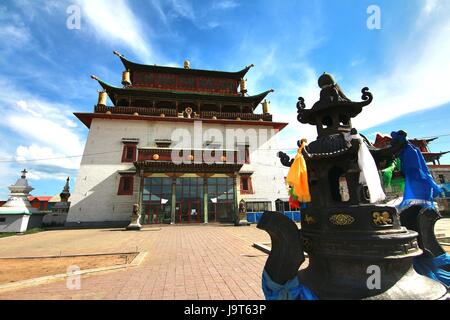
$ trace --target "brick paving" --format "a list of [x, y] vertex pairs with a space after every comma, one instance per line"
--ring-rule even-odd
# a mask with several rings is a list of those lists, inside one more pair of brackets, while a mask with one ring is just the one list
[[3, 238], [0, 243], [0, 257], [23, 256], [49, 255], [61, 252], [65, 254], [104, 252], [115, 252], [134, 251], [137, 245], [139, 251], [148, 251], [147, 256], [140, 266], [121, 271], [110, 272], [106, 274], [82, 276], [80, 291], [67, 289], [65, 280], [47, 284], [0, 293], [0, 299], [182, 299], [236, 299], [240, 300], [253, 299], [264, 299], [261, 287], [261, 274], [267, 255], [252, 247], [253, 242], [266, 242], [271, 240], [267, 234], [254, 226], [246, 227], [239, 227], [216, 225], [184, 225], [182, 226], [162, 226], [159, 231], [152, 228], [138, 232], [132, 231], [128, 232], [117, 229], [73, 230], [50, 231], [26, 236]]
[[[65, 280], [47, 284], [0, 293], [0, 299], [165, 299], [169, 300], [180, 299], [230, 299], [234, 300], [263, 299], [261, 287], [261, 274], [267, 255], [252, 247], [253, 242], [270, 242], [269, 236], [263, 231], [259, 230], [253, 225], [249, 227], [236, 227], [210, 224], [202, 225], [161, 226], [143, 229], [139, 232], [116, 229], [64, 230], [43, 232], [36, 234], [4, 238], [0, 239], [0, 257], [58, 255], [97, 253], [129, 252], [135, 250], [148, 252], [144, 261], [137, 267], [95, 275], [82, 276], [80, 291], [67, 289]], [[450, 218], [439, 220], [436, 226], [436, 232], [450, 236]]]

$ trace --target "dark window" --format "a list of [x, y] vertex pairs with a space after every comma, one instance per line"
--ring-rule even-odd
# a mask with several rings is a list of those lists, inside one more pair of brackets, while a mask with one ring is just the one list
[[445, 178], [443, 174], [440, 174], [438, 175], [439, 183], [443, 184], [447, 183], [445, 181]]
[[250, 156], [249, 145], [246, 145], [245, 148], [245, 163], [248, 164], [250, 163]]
[[247, 202], [246, 204], [247, 212], [256, 212], [271, 211], [271, 202], [267, 202]]
[[244, 178], [243, 176], [242, 181], [242, 188], [244, 191], [248, 191], [249, 189], [249, 183], [248, 179], [249, 181], [248, 177], [246, 177]]
[[276, 211], [280, 212], [293, 211], [298, 211], [298, 209], [292, 209], [290, 206], [288, 201], [284, 201], [278, 200], [275, 202], [276, 210]]
[[0, 222], [5, 222], [6, 220], [5, 216], [4, 218], [3, 216], [1, 219], [0, 217]]
[[123, 150], [122, 158], [122, 162], [134, 162], [136, 157], [136, 145], [132, 144], [134, 145], [124, 145]]
[[241, 176], [241, 180], [240, 178], [241, 183], [240, 187], [242, 195], [243, 194], [248, 194], [253, 193], [253, 191], [251, 177], [247, 176]]
[[131, 176], [122, 176], [121, 178], [120, 176], [119, 186], [118, 195], [132, 195], [133, 193], [133, 188], [134, 178]]

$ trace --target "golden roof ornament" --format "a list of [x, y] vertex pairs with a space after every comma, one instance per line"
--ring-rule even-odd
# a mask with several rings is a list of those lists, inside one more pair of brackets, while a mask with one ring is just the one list
[[270, 101], [267, 101], [266, 99], [262, 102], [262, 106], [263, 112], [264, 114], [268, 114], [269, 112], [269, 107]]
[[184, 63], [184, 69], [190, 69], [190, 61], [189, 60], [185, 60]]
[[122, 82], [121, 82], [124, 87], [126, 87], [131, 86], [130, 73], [130, 71], [129, 70], [125, 70], [124, 72], [123, 70], [122, 77]]
[[246, 80], [245, 79], [241, 79], [240, 82], [240, 91], [244, 96], [245, 92], [246, 94], [247, 92]]
[[99, 91], [97, 89], [98, 93], [98, 101], [97, 105], [100, 106], [106, 106], [107, 96], [107, 94], [105, 90]]
[[186, 114], [187, 114], [187, 118], [191, 118], [191, 114], [193, 113], [193, 109], [191, 107], [187, 107], [185, 110]]

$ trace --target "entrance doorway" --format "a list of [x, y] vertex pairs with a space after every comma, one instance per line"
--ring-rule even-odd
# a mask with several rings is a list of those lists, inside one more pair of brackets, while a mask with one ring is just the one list
[[223, 177], [219, 178], [208, 178], [208, 220], [218, 222], [229, 222], [233, 221], [235, 210], [236, 212], [235, 197], [235, 190], [234, 179], [229, 177]]
[[203, 214], [203, 209], [202, 204], [200, 200], [184, 199], [186, 200], [181, 200], [181, 202], [177, 204], [178, 209], [179, 208], [177, 220], [178, 223], [198, 223], [203, 222], [204, 217]]
[[[175, 193], [176, 202], [172, 204], [172, 195], [173, 179], [169, 177], [145, 177], [142, 198], [141, 224], [145, 224], [166, 223], [171, 221], [172, 206], [174, 205], [175, 216], [174, 223], [203, 223], [205, 210], [204, 207], [204, 185], [205, 179], [202, 177], [181, 177], [176, 178]], [[237, 208], [235, 196], [235, 186], [234, 179], [230, 177], [211, 177], [206, 179], [207, 185], [208, 221], [213, 222], [232, 222], [234, 218]]]
[[176, 187], [177, 211], [176, 223], [199, 223], [204, 221], [203, 198], [203, 178], [197, 177], [182, 177], [177, 179], [176, 183]]
[[170, 219], [171, 209], [171, 193], [172, 178], [167, 178], [156, 177], [152, 178], [144, 178], [144, 185], [142, 197], [142, 206], [141, 224], [150, 224], [163, 223], [165, 220]]

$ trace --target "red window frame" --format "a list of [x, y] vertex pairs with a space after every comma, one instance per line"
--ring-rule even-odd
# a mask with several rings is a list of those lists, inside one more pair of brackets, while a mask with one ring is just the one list
[[[132, 176], [121, 176], [120, 178], [118, 191], [118, 195], [133, 195], [134, 183], [134, 177]], [[124, 188], [128, 185], [128, 189], [126, 189]]]
[[[135, 144], [124, 144], [123, 149], [122, 158], [121, 162], [126, 163], [128, 163], [136, 161], [137, 147]], [[128, 157], [129, 148], [130, 149], [132, 149], [132, 157]]]
[[[253, 194], [253, 189], [251, 176], [241, 176], [240, 179], [240, 190], [241, 194]], [[247, 181], [247, 189], [244, 189], [244, 181]]]

